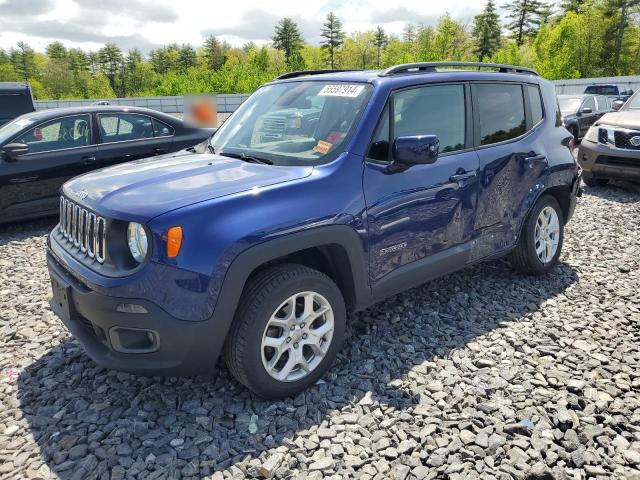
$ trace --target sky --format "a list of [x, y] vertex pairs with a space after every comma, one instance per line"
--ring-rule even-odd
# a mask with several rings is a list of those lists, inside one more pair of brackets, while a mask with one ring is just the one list
[[306, 41], [313, 44], [320, 44], [319, 31], [328, 11], [333, 11], [343, 22], [345, 32], [364, 31], [381, 24], [388, 33], [400, 34], [406, 23], [433, 25], [438, 17], [447, 11], [455, 19], [471, 24], [473, 17], [483, 9], [485, 0], [458, 0], [454, 2], [430, 0], [405, 0], [401, 2], [385, 0], [236, 0], [232, 1], [198, 0], [0, 0], [0, 48], [8, 49], [20, 41], [25, 41], [38, 51], [44, 51], [45, 45], [57, 40], [70, 47], [78, 47], [88, 50], [98, 50], [104, 43], [113, 42], [126, 51], [135, 47], [147, 54], [153, 48], [171, 43], [190, 43], [199, 47], [207, 36], [214, 35], [236, 46], [252, 41], [261, 44], [270, 41], [274, 26], [282, 17], [291, 17], [297, 22]]

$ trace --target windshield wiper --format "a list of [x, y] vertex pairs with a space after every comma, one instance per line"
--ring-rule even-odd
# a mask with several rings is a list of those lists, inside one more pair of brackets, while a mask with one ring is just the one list
[[245, 154], [241, 153], [221, 152], [219, 155], [237, 159], [252, 163], [264, 164], [269, 165], [273, 165], [272, 161], [268, 159]]

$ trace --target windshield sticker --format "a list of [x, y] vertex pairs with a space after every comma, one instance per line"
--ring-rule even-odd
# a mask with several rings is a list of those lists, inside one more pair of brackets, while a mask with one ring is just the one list
[[326, 141], [320, 140], [319, 140], [317, 144], [313, 149], [313, 151], [314, 151], [321, 154], [326, 154], [330, 149], [333, 145], [332, 143]]
[[329, 134], [326, 140], [331, 143], [334, 144], [338, 142], [339, 142], [342, 137], [342, 133], [334, 131], [330, 133]]
[[318, 94], [318, 96], [328, 96], [345, 97], [349, 97], [353, 98], [358, 97], [365, 87], [364, 85], [357, 85], [339, 84], [334, 85], [327, 85], [322, 88]]

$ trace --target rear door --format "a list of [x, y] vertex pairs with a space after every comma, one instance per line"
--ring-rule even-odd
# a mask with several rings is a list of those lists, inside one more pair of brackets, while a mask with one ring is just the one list
[[29, 152], [14, 161], [3, 160], [0, 164], [0, 220], [4, 221], [54, 213], [58, 211], [59, 189], [65, 181], [95, 167], [94, 158], [97, 151], [91, 133], [91, 116], [87, 114], [67, 116], [45, 122], [30, 129], [14, 138], [12, 142], [23, 143], [29, 146]]
[[548, 174], [547, 154], [542, 135], [543, 119], [545, 115], [538, 85], [507, 82], [483, 83], [472, 84], [477, 151], [480, 161], [480, 190], [475, 221], [476, 242], [474, 252], [474, 258], [481, 258], [495, 254], [509, 248], [517, 237], [521, 223], [528, 210], [529, 202]]
[[171, 151], [173, 140], [173, 129], [169, 126], [155, 120], [151, 116], [133, 113], [111, 112], [97, 114], [97, 122], [100, 141], [98, 147], [97, 158], [100, 166], [104, 167], [124, 162], [163, 154]]

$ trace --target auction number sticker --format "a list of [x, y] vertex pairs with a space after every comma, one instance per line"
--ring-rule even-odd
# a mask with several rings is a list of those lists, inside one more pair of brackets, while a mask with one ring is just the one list
[[353, 98], [358, 97], [365, 87], [364, 85], [334, 84], [336, 85], [327, 85], [322, 88], [318, 94], [320, 96], [352, 97]]

